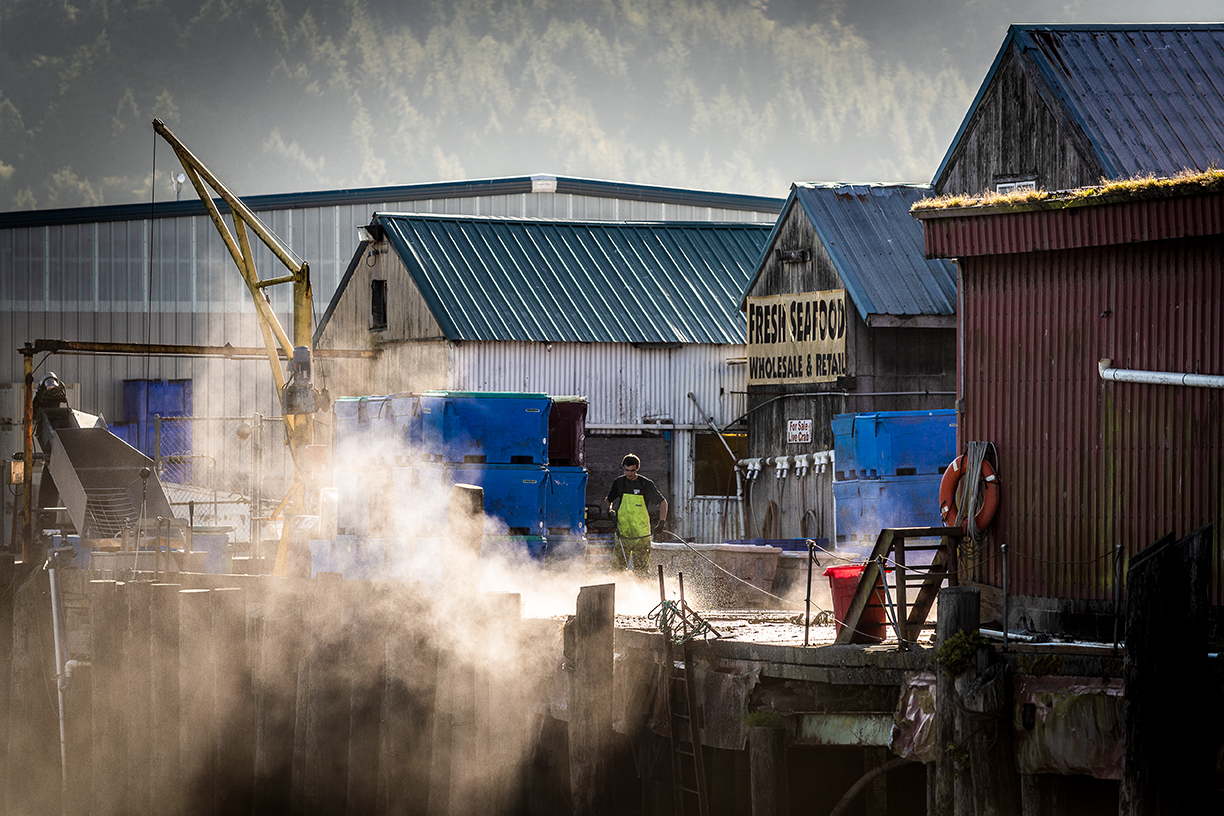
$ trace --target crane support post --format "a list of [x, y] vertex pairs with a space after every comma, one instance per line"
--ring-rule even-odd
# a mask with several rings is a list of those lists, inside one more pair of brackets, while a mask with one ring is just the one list
[[[154, 119], [154, 131], [171, 145], [252, 294], [276, 388], [282, 404], [282, 414], [296, 475], [285, 501], [289, 507], [300, 512], [305, 510], [307, 474], [302, 470], [299, 452], [312, 442], [312, 413], [315, 409], [315, 395], [309, 374], [313, 343], [313, 297], [308, 264], [301, 260], [168, 129], [162, 120]], [[247, 232], [248, 226], [292, 274], [260, 282]], [[271, 285], [293, 282], [293, 341], [285, 332], [263, 291]], [[229, 207], [234, 229], [233, 235], [207, 188], [211, 187]], [[276, 572], [283, 572], [290, 528], [287, 523], [283, 528]], [[280, 365], [280, 353], [291, 359], [292, 384], [287, 389], [285, 374]]]

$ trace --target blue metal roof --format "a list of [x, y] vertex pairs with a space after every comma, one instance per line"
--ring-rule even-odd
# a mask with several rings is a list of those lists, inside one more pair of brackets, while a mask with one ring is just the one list
[[448, 340], [736, 344], [745, 342], [746, 322], [736, 306], [772, 224], [687, 222], [587, 222], [377, 213], [374, 217], [405, 265]]
[[[466, 198], [525, 194], [533, 192], [533, 176], [510, 177], [279, 194], [243, 196], [242, 201], [255, 212], [347, 205], [376, 204], [449, 198]], [[778, 212], [783, 199], [770, 197], [559, 176], [544, 176], [556, 181], [556, 193], [594, 197], [753, 212]], [[198, 199], [191, 200], [39, 210], [28, 210], [0, 213], [0, 228], [42, 226], [204, 215], [207, 211]], [[216, 198], [220, 212], [229, 213], [228, 205]]]
[[1046, 81], [1058, 104], [1089, 141], [1108, 177], [1116, 178], [1147, 174], [1171, 176], [1186, 168], [1201, 170], [1224, 164], [1224, 23], [1152, 25], [1013, 25], [933, 179], [940, 179], [1009, 48], [1019, 49]]
[[[803, 208], [863, 320], [870, 315], [951, 315], [955, 313], [956, 281], [955, 265], [946, 260], [926, 260], [921, 226], [909, 213], [913, 203], [932, 194], [930, 185], [892, 184], [795, 184], [783, 212], [787, 214], [793, 201]], [[766, 260], [763, 255], [758, 265], [758, 276]], [[772, 234], [765, 251], [774, 244]]]

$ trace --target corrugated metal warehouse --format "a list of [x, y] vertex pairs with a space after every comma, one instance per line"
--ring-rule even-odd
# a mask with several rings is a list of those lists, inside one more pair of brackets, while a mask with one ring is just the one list
[[[990, 543], [972, 567], [972, 577], [995, 590], [995, 611], [1003, 585], [1002, 546], [1008, 547], [1012, 626], [1048, 631], [1079, 631], [1108, 640], [1113, 621], [1116, 557], [1129, 558], [1171, 531], [1179, 536], [1224, 517], [1224, 293], [1224, 182], [1217, 171], [1204, 180], [1168, 186], [1149, 185], [1105, 195], [1065, 197], [1014, 205], [952, 207], [919, 211], [929, 257], [956, 258], [960, 268], [960, 439], [995, 443], [1003, 492]], [[1206, 376], [1215, 388], [1106, 381], [1101, 367]], [[1222, 601], [1218, 534], [1210, 593], [1215, 605]]]
[[587, 453], [589, 521], [598, 521], [603, 499], [627, 452], [643, 457], [643, 473], [656, 481], [671, 503], [673, 532], [706, 542], [737, 534], [724, 531], [726, 479], [714, 479], [723, 489], [713, 495], [703, 494], [707, 469], [730, 474], [731, 462], [719, 445], [705, 446], [699, 439], [713, 436], [703, 419], [711, 415], [721, 429], [744, 412], [744, 367], [731, 362], [743, 356], [744, 319], [735, 306], [771, 227], [750, 223], [556, 221], [379, 213], [368, 227], [375, 241], [359, 249], [321, 327], [320, 348], [380, 347], [379, 359], [351, 368], [379, 391], [516, 391], [585, 396], [589, 400]]
[[[10, 453], [19, 449], [20, 389], [22, 362], [17, 349], [37, 339], [130, 343], [262, 346], [249, 292], [199, 201], [0, 213], [0, 344], [10, 351], [0, 357], [0, 384], [8, 384], [0, 413], [0, 441]], [[359, 243], [357, 231], [376, 210], [619, 221], [627, 219], [773, 223], [781, 199], [550, 176], [536, 176], [253, 197], [244, 201], [311, 267], [317, 319], [336, 289]], [[134, 379], [192, 380], [195, 417], [248, 417], [256, 412], [276, 417], [279, 408], [266, 359], [236, 360], [142, 357], [38, 355], [36, 380], [53, 370], [66, 383], [75, 384], [72, 406], [118, 421], [123, 418], [123, 381]], [[196, 454], [240, 469], [249, 465], [251, 453], [223, 442], [203, 439], [208, 422], [194, 425]], [[291, 299], [286, 287], [266, 289], [283, 324], [290, 324]], [[263, 278], [280, 274], [278, 263], [266, 248], [256, 242], [255, 259]], [[334, 370], [324, 365], [317, 384], [340, 396], [330, 379]], [[202, 457], [201, 477], [212, 466]], [[11, 519], [11, 496], [4, 512]]]
[[1062, 190], [1095, 184], [1102, 178], [1116, 179], [1148, 174], [1171, 176], [1186, 168], [1200, 170], [1224, 164], [1224, 23], [1153, 25], [1013, 25], [932, 181], [936, 194], [1006, 192], [1027, 186], [1050, 190]]
[[[827, 292], [839, 306], [840, 336], [817, 354], [841, 355], [831, 367], [782, 372], [754, 371], [754, 362], [782, 353], [805, 355], [819, 343], [759, 335], [750, 328], [748, 351], [748, 458], [765, 460], [765, 470], [751, 483], [750, 516], [753, 535], [765, 538], [833, 537], [832, 467], [815, 468], [803, 479], [792, 471], [797, 456], [830, 453], [833, 446], [832, 419], [837, 414], [853, 412], [945, 409], [953, 407], [955, 272], [950, 262], [924, 258], [921, 231], [908, 212], [912, 204], [931, 194], [930, 186], [890, 184], [795, 184], [739, 307], [751, 312], [775, 305], [804, 304]], [[800, 442], [787, 436], [790, 421], [810, 422], [810, 438]], [[750, 316], [749, 327], [763, 323]]]

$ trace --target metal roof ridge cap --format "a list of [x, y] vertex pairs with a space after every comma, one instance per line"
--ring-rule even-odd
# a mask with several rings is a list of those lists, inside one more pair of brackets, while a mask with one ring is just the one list
[[812, 190], [823, 189], [832, 189], [840, 187], [867, 187], [884, 189], [899, 188], [932, 189], [932, 184], [928, 181], [923, 182], [917, 181], [908, 182], [904, 181], [837, 181], [819, 182], [805, 181], [803, 182], [793, 182], [794, 186]]
[[[532, 193], [532, 175], [519, 175], [460, 180], [447, 180], [367, 187], [343, 187], [321, 190], [240, 195], [240, 199], [252, 210], [301, 209], [354, 199], [364, 199], [365, 203], [398, 200], [425, 200], [431, 198], [468, 198], [499, 193], [481, 192], [482, 188], [507, 187], [505, 193]], [[670, 203], [697, 206], [745, 211], [766, 212], [776, 211], [785, 199], [750, 194], [612, 181], [557, 175], [559, 193], [572, 184], [578, 189], [588, 184], [592, 189], [584, 193], [577, 189], [570, 190], [570, 194], [587, 194], [596, 189], [637, 193], [640, 200], [655, 203]], [[150, 217], [151, 201], [73, 207], [6, 211], [0, 212], [0, 224], [7, 220], [22, 221], [34, 220], [41, 224], [76, 223], [113, 220], [137, 220]], [[155, 202], [158, 212], [151, 214], [154, 218], [206, 214], [203, 204], [197, 200]], [[439, 196], [425, 194], [470, 189], [472, 194]], [[223, 212], [228, 212], [228, 206], [217, 200]], [[98, 217], [86, 217], [94, 213], [103, 213]], [[166, 207], [172, 208], [175, 212], [163, 212]], [[355, 200], [348, 203], [359, 204], [363, 201]]]
[[620, 228], [676, 229], [681, 228], [725, 229], [762, 229], [772, 225], [765, 222], [755, 221], [654, 220], [627, 221], [620, 220], [559, 219], [542, 216], [486, 215], [455, 213], [423, 213], [379, 210], [372, 217], [400, 218], [441, 221], [492, 222], [538, 224], [552, 226], [590, 226]]

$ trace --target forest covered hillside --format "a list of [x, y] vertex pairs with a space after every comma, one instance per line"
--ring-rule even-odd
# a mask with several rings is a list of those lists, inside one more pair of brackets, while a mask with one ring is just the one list
[[[148, 201], [174, 197], [169, 178], [178, 169], [168, 145], [156, 143], [149, 121], [158, 116], [240, 195], [526, 174], [539, 172], [783, 196], [792, 180], [929, 180], [1007, 29], [978, 2], [865, 3], [741, 0], [5, 0], [0, 5], [0, 211]], [[940, 26], [935, 9], [956, 14], [957, 27]]]

